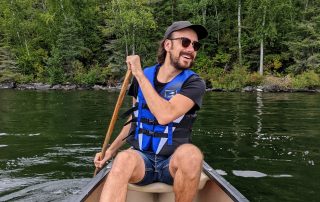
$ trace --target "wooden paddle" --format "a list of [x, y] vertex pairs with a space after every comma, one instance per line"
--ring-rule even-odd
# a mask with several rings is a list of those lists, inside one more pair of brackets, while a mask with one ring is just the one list
[[[106, 132], [106, 137], [105, 137], [101, 152], [101, 159], [103, 159], [112, 134], [118, 115], [121, 105], [122, 105], [125, 94], [128, 87], [131, 76], [131, 70], [128, 69], [126, 73], [118, 99], [112, 116], [107, 133]], [[94, 174], [94, 176], [101, 170], [97, 168], [96, 167]]]

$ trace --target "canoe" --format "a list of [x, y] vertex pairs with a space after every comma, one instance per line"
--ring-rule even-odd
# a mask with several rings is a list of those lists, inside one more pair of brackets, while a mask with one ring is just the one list
[[[244, 196], [205, 162], [203, 164], [203, 172], [201, 173], [201, 177], [197, 195], [194, 202], [227, 202], [231, 201], [242, 202], [246, 202], [249, 200]], [[131, 184], [128, 184], [128, 189], [126, 202], [174, 202], [174, 195], [172, 186], [162, 183], [158, 182], [144, 186], [139, 186]], [[72, 201], [91, 202], [95, 202], [99, 201], [100, 196], [103, 185], [107, 177], [112, 165], [112, 162], [110, 162], [76, 195]]]

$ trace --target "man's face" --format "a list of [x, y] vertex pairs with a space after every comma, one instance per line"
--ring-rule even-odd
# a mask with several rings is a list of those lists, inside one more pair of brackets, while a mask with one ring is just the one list
[[[177, 69], [182, 70], [191, 68], [194, 62], [195, 56], [196, 58], [197, 51], [194, 50], [193, 46], [193, 42], [197, 42], [198, 40], [197, 34], [192, 29], [186, 28], [188, 29], [184, 29], [174, 32], [170, 38], [173, 40], [168, 40], [168, 43], [170, 43], [169, 48], [167, 51], [170, 57], [170, 62], [172, 66], [173, 66]], [[189, 46], [185, 47], [182, 44], [182, 40], [184, 40], [180, 38], [185, 38], [190, 40], [191, 42]]]

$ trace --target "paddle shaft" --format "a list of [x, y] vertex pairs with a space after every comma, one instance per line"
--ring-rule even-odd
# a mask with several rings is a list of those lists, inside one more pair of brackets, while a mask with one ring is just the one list
[[[101, 152], [101, 158], [102, 160], [105, 156], [105, 153], [111, 137], [116, 121], [117, 120], [119, 111], [124, 99], [125, 94], [128, 87], [131, 75], [131, 70], [127, 70], [122, 86], [113, 114], [105, 137]], [[94, 176], [98, 173], [99, 169], [97, 168], [96, 167], [94, 174]]]

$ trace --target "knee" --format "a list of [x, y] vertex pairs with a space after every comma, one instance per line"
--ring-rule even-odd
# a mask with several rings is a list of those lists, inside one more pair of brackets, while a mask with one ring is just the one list
[[175, 155], [176, 159], [176, 166], [184, 171], [184, 170], [188, 172], [189, 173], [194, 173], [188, 171], [197, 171], [201, 170], [202, 166], [203, 159], [203, 155], [199, 148], [191, 144], [184, 144], [177, 149], [174, 155]]
[[188, 162], [188, 163], [192, 162], [197, 163], [202, 163], [203, 157], [202, 152], [195, 146], [191, 144], [183, 144], [185, 145], [181, 145], [176, 151], [177, 157], [177, 159], [183, 163], [184, 162]]
[[[123, 173], [134, 169], [135, 162], [135, 155], [133, 152], [129, 151], [123, 151], [119, 153], [118, 153], [116, 157], [112, 166], [111, 173], [114, 174], [125, 174]], [[133, 167], [132, 168], [132, 169], [129, 168]]]

